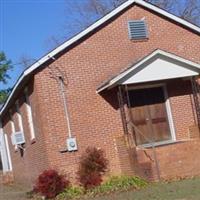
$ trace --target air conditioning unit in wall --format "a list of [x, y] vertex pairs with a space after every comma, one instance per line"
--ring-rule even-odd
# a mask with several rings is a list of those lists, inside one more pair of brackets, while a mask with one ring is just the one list
[[12, 143], [14, 145], [20, 145], [25, 143], [25, 140], [24, 133], [20, 131], [18, 132], [13, 133], [11, 137]]

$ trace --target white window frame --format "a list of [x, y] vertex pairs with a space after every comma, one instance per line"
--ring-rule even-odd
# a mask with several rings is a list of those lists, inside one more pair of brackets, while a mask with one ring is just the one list
[[11, 133], [15, 133], [16, 129], [15, 128], [14, 120], [13, 119], [12, 112], [13, 111], [9, 110], [10, 123], [11, 127]]
[[26, 110], [28, 123], [30, 134], [31, 141], [32, 140], [36, 139], [35, 138], [35, 133], [33, 121], [32, 110], [29, 98], [28, 89], [29, 88], [25, 88], [24, 92], [25, 96], [25, 100]]
[[10, 152], [8, 144], [7, 133], [6, 135], [3, 131], [1, 120], [0, 122], [0, 139], [1, 145], [0, 147], [1, 157], [3, 168], [3, 173], [7, 172], [8, 171], [12, 171], [12, 164], [11, 159]]
[[[128, 89], [128, 91], [139, 89], [152, 88], [161, 87], [163, 90], [164, 97], [166, 101], [165, 100], [165, 105], [167, 114], [168, 122], [171, 135], [171, 139], [169, 140], [167, 140], [156, 142], [153, 143], [154, 146], [156, 146], [168, 144], [176, 142], [176, 135], [174, 123], [172, 114], [171, 109], [169, 98], [166, 85], [165, 83], [162, 83], [158, 84], [154, 84], [139, 86], [131, 86], [127, 87]], [[147, 147], [151, 147], [152, 145], [153, 144], [147, 143], [146, 144], [138, 145], [137, 146]]]
[[19, 102], [17, 99], [16, 104], [16, 112], [18, 123], [19, 130], [22, 132], [24, 131], [23, 126], [22, 116], [20, 110], [19, 106]]
[[15, 151], [17, 151], [18, 148], [16, 144], [15, 146], [13, 143], [13, 138], [12, 138], [14, 133], [16, 132], [15, 126], [12, 114], [12, 112], [10, 109], [9, 111], [10, 122], [11, 128], [11, 139], [12, 143], [15, 147]]

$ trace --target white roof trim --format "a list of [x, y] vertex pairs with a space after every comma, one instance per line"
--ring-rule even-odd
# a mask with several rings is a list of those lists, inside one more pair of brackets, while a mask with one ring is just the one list
[[198, 64], [183, 58], [165, 51], [158, 49], [151, 54], [146, 57], [136, 64], [132, 66], [132, 67], [125, 71], [120, 74], [112, 79], [105, 85], [97, 90], [97, 94], [98, 93], [114, 85], [120, 81], [123, 78], [137, 68], [143, 64], [150, 59], [159, 54], [175, 60], [186, 64], [192, 66], [192, 67], [200, 72], [200, 64]]
[[151, 10], [156, 12], [166, 17], [183, 25], [184, 26], [197, 32], [200, 33], [200, 27], [197, 26], [185, 20], [170, 13], [153, 5], [142, 0], [135, 0], [135, 4], [136, 2], [137, 4], [145, 7], [150, 9]]
[[61, 52], [68, 47], [97, 28], [98, 27], [122, 11], [132, 4], [135, 3], [139, 5], [143, 6], [160, 14], [183, 25], [183, 26], [187, 27], [192, 30], [198, 32], [196, 33], [200, 33], [200, 28], [184, 20], [157, 7], [142, 0], [128, 0], [117, 8], [90, 26], [86, 29], [70, 39], [40, 59], [26, 70], [25, 70], [21, 76], [18, 80], [13, 89], [6, 102], [3, 106], [0, 112], [0, 116], [2, 114], [9, 102], [18, 86], [19, 86], [21, 82], [25, 77], [43, 64], [50, 59], [60, 52]]

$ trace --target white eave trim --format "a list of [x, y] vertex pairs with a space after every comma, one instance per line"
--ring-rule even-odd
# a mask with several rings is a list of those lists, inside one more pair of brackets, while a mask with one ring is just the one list
[[6, 102], [0, 111], [0, 115], [1, 115], [7, 106], [15, 91], [25, 77], [43, 64], [47, 61], [52, 58], [57, 54], [76, 42], [80, 39], [85, 36], [110, 19], [125, 9], [132, 4], [135, 3], [139, 5], [143, 6], [164, 16], [183, 25], [183, 26], [187, 27], [192, 30], [198, 32], [196, 33], [200, 33], [200, 28], [180, 18], [161, 9], [153, 5], [143, 1], [144, 0], [129, 0], [124, 3], [96, 22], [83, 31], [78, 34], [67, 41], [46, 55], [40, 59], [26, 70], [25, 70], [21, 76], [18, 80], [13, 89]]
[[151, 10], [156, 12], [170, 19], [183, 25], [184, 26], [197, 32], [200, 33], [200, 27], [197, 26], [183, 19], [168, 12], [164, 10], [142, 0], [135, 0], [135, 4], [136, 2], [137, 4], [145, 7], [150, 9]]
[[150, 59], [159, 54], [167, 57], [178, 61], [189, 65], [200, 72], [200, 64], [198, 64], [183, 58], [171, 53], [163, 51], [163, 50], [158, 49], [151, 54], [146, 57], [136, 64], [131, 67], [127, 70], [118, 75], [112, 79], [105, 85], [97, 90], [97, 93], [99, 93], [104, 90], [114, 85], [120, 81], [123, 78], [131, 72], [143, 64]]

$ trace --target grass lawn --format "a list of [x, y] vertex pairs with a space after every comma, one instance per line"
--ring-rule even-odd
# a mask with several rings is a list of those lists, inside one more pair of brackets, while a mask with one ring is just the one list
[[168, 183], [156, 183], [148, 186], [138, 191], [130, 191], [118, 193], [111, 194], [106, 196], [97, 197], [92, 200], [200, 200], [200, 178], [193, 178], [195, 179], [190, 179], [184, 180]]

